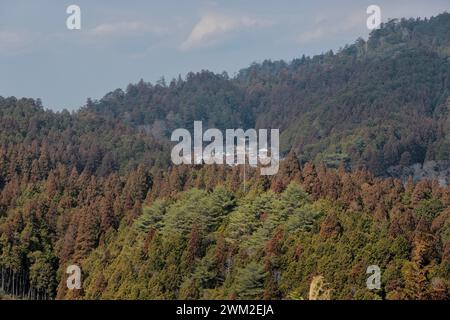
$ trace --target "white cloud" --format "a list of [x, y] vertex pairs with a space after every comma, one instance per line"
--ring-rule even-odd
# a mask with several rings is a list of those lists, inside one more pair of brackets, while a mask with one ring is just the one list
[[300, 43], [305, 43], [322, 38], [324, 36], [328, 33], [327, 31], [328, 29], [324, 27], [320, 26], [318, 26], [314, 29], [313, 29], [303, 32], [298, 35], [296, 40]]
[[140, 34], [149, 33], [157, 35], [164, 35], [167, 31], [166, 29], [161, 27], [149, 25], [143, 22], [137, 21], [132, 21], [130, 22], [121, 22], [113, 23], [101, 24], [90, 30], [89, 29], [89, 34], [95, 36], [120, 36], [136, 34]]
[[22, 34], [16, 32], [4, 31], [0, 31], [0, 44], [3, 46], [14, 46], [19, 45], [23, 43], [24, 38]]
[[[368, 17], [364, 5], [361, 10], [350, 12], [349, 14], [345, 13], [329, 12], [327, 15], [318, 17], [317, 18], [312, 28], [297, 34], [295, 38], [296, 42], [303, 44], [318, 40], [324, 39], [356, 30], [359, 32], [369, 32], [366, 26], [366, 21]], [[415, 3], [412, 1], [400, 0], [397, 2], [391, 2], [381, 5], [381, 17], [383, 22], [387, 22], [391, 18], [428, 17], [441, 13], [443, 9], [441, 4], [425, 3]]]
[[316, 22], [314, 28], [303, 32], [297, 35], [296, 40], [299, 43], [307, 43], [316, 40], [321, 39], [328, 36], [346, 32], [356, 29], [356, 30], [361, 29], [366, 27], [365, 20], [366, 19], [365, 12], [355, 12], [351, 14], [343, 17], [333, 17], [319, 18]]
[[0, 29], [0, 52], [7, 53], [5, 52], [13, 53], [27, 45], [29, 39], [28, 38], [24, 33], [15, 32], [11, 31], [1, 31]]
[[181, 48], [183, 50], [188, 50], [192, 48], [211, 44], [221, 36], [232, 31], [249, 28], [265, 26], [269, 24], [267, 20], [246, 16], [234, 16], [215, 13], [210, 12], [203, 15], [198, 23], [194, 26], [187, 39], [182, 43]]

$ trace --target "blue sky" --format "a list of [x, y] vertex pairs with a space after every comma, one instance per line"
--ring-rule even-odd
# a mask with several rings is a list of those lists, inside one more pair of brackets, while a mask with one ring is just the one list
[[[0, 96], [9, 96], [41, 98], [45, 107], [57, 110], [67, 109], [73, 110], [83, 105], [88, 97], [96, 99], [117, 88], [126, 88], [127, 84], [137, 82], [142, 78], [153, 83], [163, 76], [168, 80], [191, 71], [206, 69], [216, 72], [227, 71], [230, 75], [254, 62], [260, 62], [265, 59], [280, 60], [290, 60], [303, 54], [314, 55], [331, 49], [336, 50], [359, 37], [367, 38], [369, 31], [366, 26], [366, 8], [372, 4], [380, 5], [382, 19], [406, 17], [429, 17], [450, 9], [450, 2], [446, 0], [430, 0], [426, 1], [406, 0], [302, 1], [284, 0], [270, 1], [260, 0], [192, 1], [94, 0], [0, 0]], [[66, 25], [66, 8], [74, 3], [81, 8], [81, 30], [67, 30]]]

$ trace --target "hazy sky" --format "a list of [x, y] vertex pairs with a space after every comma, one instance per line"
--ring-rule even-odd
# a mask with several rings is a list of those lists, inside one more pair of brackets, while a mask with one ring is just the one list
[[[283, 59], [290, 60], [303, 54], [310, 55], [317, 54], [331, 49], [335, 50], [360, 37], [367, 38], [369, 31], [366, 26], [366, 8], [372, 4], [380, 5], [383, 22], [389, 18], [410, 17], [429, 17], [450, 9], [450, 0], [393, 0], [315, 1], [272, 0], [226, 0], [222, 1], [178, 0], [150, 1], [126, 0], [0, 0], [0, 96], [9, 96], [41, 98], [45, 107], [60, 110], [64, 108], [72, 110], [82, 106], [88, 96], [97, 99], [117, 88], [126, 88], [128, 83], [136, 83], [142, 78], [146, 81], [154, 82], [164, 75], [168, 80], [191, 71], [206, 69], [218, 72], [227, 71], [230, 75], [254, 62]], [[66, 26], [66, 8], [74, 3], [81, 8], [81, 30], [68, 30]]]

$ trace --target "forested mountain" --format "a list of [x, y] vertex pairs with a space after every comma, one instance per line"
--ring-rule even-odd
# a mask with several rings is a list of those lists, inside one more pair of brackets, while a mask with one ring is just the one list
[[[398, 181], [377, 179], [364, 170], [350, 174], [308, 164], [301, 170], [294, 156], [287, 159], [281, 174], [271, 181], [252, 175], [249, 181], [250, 189], [247, 194], [235, 186], [237, 172], [224, 173], [217, 169], [187, 170], [188, 174], [179, 171], [169, 173], [169, 183], [155, 184], [154, 188], [162, 191], [156, 200], [147, 199], [142, 215], [128, 226], [121, 225], [116, 233], [98, 246], [82, 264], [86, 273], [84, 298], [93, 299], [307, 299], [311, 294], [311, 283], [319, 277], [324, 279], [320, 289], [331, 299], [450, 299], [449, 275], [450, 189], [426, 182], [404, 187]], [[383, 289], [372, 291], [366, 288], [366, 267], [377, 264], [383, 272]], [[74, 298], [73, 293], [62, 290], [58, 293], [67, 298]], [[179, 176], [185, 177], [185, 184], [179, 184]], [[173, 189], [187, 190], [174, 195]]]
[[[445, 172], [450, 172], [450, 14], [445, 13], [431, 19], [391, 21], [372, 33], [367, 42], [361, 39], [337, 52], [296, 59], [288, 63], [283, 61], [255, 64], [231, 77], [206, 71], [188, 74], [186, 78], [152, 84], [142, 81], [123, 90], [118, 89], [72, 113], [46, 111], [38, 99], [0, 98], [0, 293], [23, 298], [166, 298], [307, 299], [312, 282], [327, 298], [448, 299], [450, 292], [450, 190]], [[192, 129], [194, 120], [203, 120], [204, 126], [222, 128], [280, 128], [283, 159], [279, 174], [265, 178], [247, 167], [245, 189], [243, 183], [243, 167], [205, 166], [171, 166], [169, 136], [178, 127]], [[69, 264], [79, 264], [83, 272], [83, 291], [67, 291], [65, 269]], [[440, 179], [400, 181], [387, 176], [404, 176], [431, 163]], [[365, 287], [367, 265], [378, 265], [382, 271], [382, 289], [371, 291]]]
[[286, 153], [293, 147], [303, 161], [322, 161], [331, 166], [344, 162], [355, 169], [365, 165], [375, 174], [387, 174], [388, 168], [399, 165], [403, 167], [429, 160], [448, 161], [450, 146], [449, 133], [450, 83], [449, 79], [450, 61], [450, 14], [444, 14], [426, 21], [406, 20], [389, 22], [381, 29], [373, 32], [367, 42], [360, 39], [336, 53], [331, 52], [311, 58], [303, 57], [289, 63], [267, 61], [240, 71], [236, 78], [229, 79], [227, 75], [217, 75], [207, 72], [188, 75], [186, 80], [172, 80], [168, 86], [163, 80], [156, 86], [142, 82], [134, 86], [129, 86], [126, 92], [118, 90], [109, 94], [92, 108], [107, 118], [126, 118], [132, 125], [145, 127], [157, 137], [166, 136], [177, 127], [191, 128], [194, 120], [201, 119], [208, 122], [209, 127], [230, 128], [281, 128], [282, 150]]

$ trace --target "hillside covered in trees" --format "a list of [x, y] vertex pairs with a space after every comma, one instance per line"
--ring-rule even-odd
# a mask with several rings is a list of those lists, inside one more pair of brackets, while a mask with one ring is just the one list
[[[450, 14], [445, 13], [431, 19], [391, 21], [372, 33], [367, 42], [361, 39], [337, 52], [296, 59], [288, 63], [283, 61], [255, 64], [231, 77], [206, 71], [188, 74], [186, 78], [152, 84], [142, 81], [123, 90], [118, 89], [72, 113], [46, 111], [39, 100], [0, 97], [0, 293], [19, 298], [138, 299], [308, 299], [312, 282], [319, 285], [328, 299], [449, 299], [450, 292], [450, 179], [441, 173], [450, 169]], [[265, 178], [247, 167], [245, 189], [243, 183], [243, 167], [205, 166], [171, 166], [169, 134], [178, 127], [191, 129], [196, 119], [211, 128], [280, 128], [283, 159], [279, 174]], [[435, 179], [406, 180], [405, 172], [415, 165], [422, 166], [430, 162], [440, 169]], [[67, 292], [65, 269], [70, 264], [78, 264], [83, 272], [83, 290]], [[368, 290], [365, 285], [368, 265], [378, 265], [383, 273], [381, 290]]]

